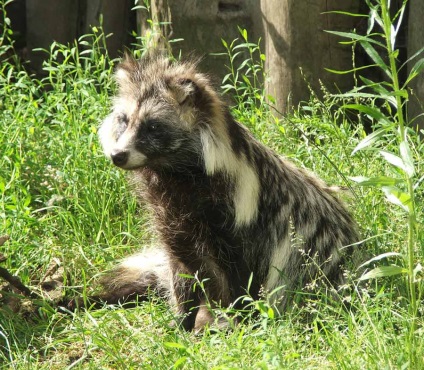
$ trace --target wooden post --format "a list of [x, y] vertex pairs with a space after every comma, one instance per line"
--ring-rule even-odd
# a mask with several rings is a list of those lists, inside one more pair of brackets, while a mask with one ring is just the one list
[[285, 113], [293, 106], [297, 106], [302, 100], [308, 100], [310, 95], [308, 83], [316, 93], [320, 94], [320, 80], [331, 92], [345, 91], [353, 87], [353, 79], [351, 75], [338, 75], [327, 72], [325, 68], [340, 70], [348, 70], [352, 68], [352, 46], [344, 46], [339, 44], [340, 38], [324, 32], [324, 30], [351, 31], [359, 20], [345, 15], [324, 13], [330, 11], [341, 10], [358, 14], [359, 4], [358, 0], [329, 0], [325, 1], [319, 0], [261, 0], [261, 6], [265, 36], [265, 52], [267, 56], [266, 66], [269, 74], [269, 80], [266, 87], [268, 93], [276, 99], [276, 108]]
[[[424, 47], [424, 30], [423, 26], [424, 14], [424, 2], [419, 0], [410, 0], [409, 5], [408, 40], [408, 57], [412, 57], [417, 51]], [[424, 130], [424, 71], [422, 71], [420, 75], [415, 78], [409, 85], [410, 91], [410, 100], [408, 108], [408, 119], [413, 121], [414, 126], [417, 126], [419, 129]], [[419, 59], [424, 58], [424, 53], [409, 62], [408, 67], [409, 72]]]

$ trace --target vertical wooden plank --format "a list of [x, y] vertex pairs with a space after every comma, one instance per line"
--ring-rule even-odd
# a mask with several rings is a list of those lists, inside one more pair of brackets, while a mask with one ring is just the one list
[[357, 18], [336, 14], [328, 14], [329, 11], [340, 10], [357, 13], [360, 4], [355, 0], [346, 0], [342, 2], [335, 0], [324, 1], [320, 0], [261, 0], [261, 6], [265, 35], [265, 51], [267, 55], [267, 67], [270, 79], [267, 85], [267, 92], [276, 98], [276, 106], [281, 112], [286, 112], [293, 106], [297, 106], [300, 101], [309, 99], [310, 94], [307, 84], [309, 84], [315, 92], [320, 93], [320, 81], [324, 82], [325, 86], [332, 91], [344, 91], [350, 89], [353, 85], [353, 79], [351, 75], [338, 75], [328, 72], [324, 69], [347, 70], [352, 68], [352, 50], [350, 46], [343, 46], [338, 43], [341, 39], [323, 31], [327, 30], [350, 31], [356, 26]]
[[[424, 47], [424, 29], [423, 25], [424, 17], [424, 2], [421, 0], [409, 0], [409, 7], [408, 38], [408, 57], [412, 57], [417, 51]], [[418, 77], [409, 84], [410, 92], [410, 102], [408, 108], [408, 116], [409, 120], [414, 119], [414, 125], [418, 126], [421, 130], [424, 130], [424, 104], [424, 73], [421, 73]], [[409, 72], [413, 66], [419, 59], [424, 58], [424, 53], [407, 64]]]
[[100, 18], [102, 14], [102, 23], [103, 29], [106, 35], [111, 34], [106, 41], [108, 51], [110, 56], [114, 58], [122, 54], [124, 47], [127, 46], [130, 38], [129, 34], [132, 26], [130, 23], [131, 9], [133, 1], [127, 0], [122, 0], [118, 1], [112, 0], [87, 0], [85, 22], [83, 30], [84, 33], [91, 33], [91, 26], [100, 26]]
[[229, 43], [240, 36], [237, 26], [248, 29], [251, 42], [256, 42], [262, 34], [254, 26], [254, 20], [259, 13], [259, 0], [211, 0], [207, 1], [191, 0], [152, 0], [151, 5], [152, 14], [148, 16], [143, 9], [137, 18], [144, 34], [148, 30], [146, 20], [149, 16], [156, 22], [172, 22], [172, 25], [160, 25], [161, 30], [169, 39], [183, 39], [183, 41], [172, 44], [173, 54], [178, 55], [180, 51], [185, 55], [193, 54], [204, 57], [200, 67], [221, 79], [229, 70], [224, 66], [228, 64], [226, 55], [212, 55], [212, 53], [220, 53], [225, 52], [221, 39], [225, 39]]
[[53, 41], [64, 43], [70, 42], [77, 37], [77, 28], [78, 30], [77, 20], [79, 1], [75, 0], [26, 0], [26, 6], [27, 28], [27, 44], [32, 68], [40, 74], [42, 67], [42, 63], [46, 58], [46, 54], [41, 52], [34, 52], [33, 48], [40, 48], [49, 49]]

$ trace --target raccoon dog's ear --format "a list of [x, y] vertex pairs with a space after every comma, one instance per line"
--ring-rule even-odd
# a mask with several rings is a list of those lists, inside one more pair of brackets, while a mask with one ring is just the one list
[[169, 87], [176, 101], [181, 105], [185, 104], [190, 100], [194, 98], [199, 91], [199, 87], [197, 85], [192, 79], [188, 78], [179, 78], [174, 80], [169, 83]]
[[124, 86], [130, 82], [131, 82], [131, 77], [133, 73], [137, 70], [137, 62], [129, 53], [125, 53], [122, 62], [119, 63], [115, 71], [114, 76], [119, 86]]
[[130, 76], [129, 72], [126, 69], [118, 67], [115, 72], [114, 76], [119, 86], [123, 86], [130, 81]]
[[129, 69], [124, 66], [126, 65], [120, 64], [117, 68], [114, 74], [114, 77], [119, 86], [122, 87], [128, 85], [131, 81], [131, 73]]

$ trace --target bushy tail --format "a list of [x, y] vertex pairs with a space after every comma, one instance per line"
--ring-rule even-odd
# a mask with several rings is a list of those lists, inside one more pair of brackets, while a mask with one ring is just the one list
[[158, 295], [171, 300], [171, 293], [172, 276], [170, 267], [169, 258], [163, 249], [159, 248], [151, 248], [139, 253], [131, 256], [125, 259], [116, 267], [101, 279], [102, 292], [99, 297], [105, 302], [110, 304], [121, 303], [138, 299], [144, 299], [148, 297], [149, 292], [154, 292]]
[[173, 303], [171, 291], [172, 281], [172, 276], [169, 262], [169, 258], [163, 249], [159, 248], [151, 248], [129, 257], [125, 259], [112, 270], [106, 273], [100, 281], [100, 285], [101, 289], [99, 294], [86, 297], [81, 297], [70, 300], [65, 299], [58, 304], [72, 311], [79, 308], [90, 307], [100, 308], [105, 304], [113, 304], [134, 303], [148, 299], [149, 294], [153, 292]]

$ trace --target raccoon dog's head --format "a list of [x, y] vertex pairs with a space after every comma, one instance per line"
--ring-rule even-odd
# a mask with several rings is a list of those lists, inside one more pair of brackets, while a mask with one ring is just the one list
[[128, 56], [118, 65], [115, 75], [119, 88], [118, 93], [114, 100], [113, 112], [104, 120], [99, 131], [100, 139], [105, 153], [115, 165], [127, 170], [132, 170], [144, 167], [176, 169], [202, 165], [202, 146], [201, 133], [210, 123], [210, 118], [220, 101], [216, 93], [212, 90], [206, 77], [196, 71], [196, 63], [189, 62], [185, 63], [172, 62], [163, 56], [153, 55], [137, 61]]

